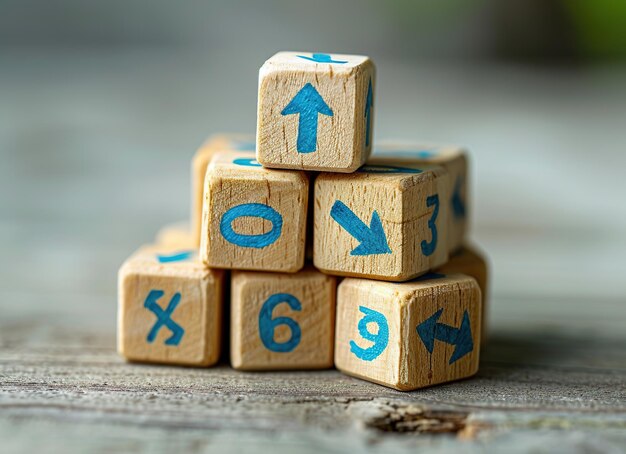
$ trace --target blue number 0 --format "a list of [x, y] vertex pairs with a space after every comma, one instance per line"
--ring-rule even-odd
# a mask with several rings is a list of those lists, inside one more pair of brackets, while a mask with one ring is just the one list
[[[301, 331], [300, 327], [296, 321], [288, 317], [280, 317], [272, 318], [272, 312], [277, 305], [284, 303], [288, 304], [291, 309], [295, 311], [301, 311], [301, 303], [295, 296], [285, 293], [279, 293], [271, 296], [266, 300], [261, 309], [259, 315], [259, 332], [261, 340], [265, 347], [270, 350], [276, 352], [291, 352], [297, 347], [301, 339]], [[274, 335], [276, 327], [282, 325], [287, 325], [291, 331], [291, 336], [289, 340], [279, 343], [274, 340]]]
[[434, 208], [431, 217], [428, 221], [428, 226], [431, 231], [432, 238], [430, 242], [423, 240], [422, 239], [421, 246], [422, 253], [426, 256], [432, 255], [436, 248], [437, 244], [437, 237], [438, 237], [436, 224], [436, 220], [438, 215], [439, 207], [439, 198], [437, 194], [427, 197], [426, 204], [428, 208], [434, 205]]
[[[389, 339], [389, 331], [387, 319], [383, 314], [374, 310], [363, 306], [359, 306], [359, 310], [366, 315], [358, 323], [359, 334], [365, 339], [374, 343], [373, 345], [365, 349], [360, 347], [352, 340], [350, 342], [351, 352], [360, 359], [367, 361], [371, 361], [378, 357], [387, 347]], [[374, 323], [378, 325], [378, 332], [374, 334], [367, 329], [368, 323]]]
[[[283, 223], [283, 218], [277, 211], [270, 206], [258, 203], [248, 203], [235, 206], [225, 212], [220, 221], [220, 229], [221, 233], [226, 240], [238, 246], [256, 248], [263, 248], [272, 244], [280, 237]], [[272, 222], [272, 230], [264, 234], [254, 235], [247, 235], [236, 233], [232, 227], [232, 222], [239, 217], [258, 217]]]

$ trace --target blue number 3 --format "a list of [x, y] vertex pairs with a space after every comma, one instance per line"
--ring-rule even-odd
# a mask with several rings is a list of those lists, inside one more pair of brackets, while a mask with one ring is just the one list
[[427, 197], [426, 204], [428, 208], [434, 205], [434, 208], [431, 217], [428, 221], [428, 226], [431, 231], [432, 240], [429, 242], [422, 240], [421, 244], [421, 248], [422, 252], [425, 256], [429, 256], [433, 254], [436, 248], [438, 235], [437, 233], [436, 220], [438, 215], [439, 207], [439, 198], [437, 194]]
[[[261, 309], [259, 315], [259, 332], [262, 343], [267, 349], [275, 352], [284, 353], [293, 351], [298, 345], [301, 339], [301, 329], [297, 322], [291, 318], [287, 317], [280, 317], [272, 318], [272, 313], [275, 307], [283, 303], [288, 304], [291, 309], [295, 311], [301, 311], [301, 303], [295, 296], [285, 293], [278, 293], [271, 296], [266, 300]], [[289, 340], [279, 343], [274, 340], [274, 336], [276, 327], [282, 325], [287, 325], [291, 331], [291, 336]]]
[[[359, 306], [359, 310], [366, 315], [358, 323], [359, 334], [365, 339], [374, 343], [373, 345], [365, 349], [360, 347], [352, 340], [350, 342], [350, 349], [353, 354], [364, 361], [371, 361], [380, 356], [387, 346], [389, 339], [389, 332], [388, 323], [386, 317], [381, 313], [372, 309], [363, 306]], [[377, 333], [370, 332], [367, 328], [368, 323], [374, 323], [379, 326]]]

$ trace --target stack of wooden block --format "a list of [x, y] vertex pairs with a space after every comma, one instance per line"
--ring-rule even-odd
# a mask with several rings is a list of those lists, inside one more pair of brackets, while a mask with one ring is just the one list
[[484, 259], [466, 244], [468, 167], [466, 151], [462, 147], [413, 144], [381, 144], [372, 149], [375, 67], [369, 58], [360, 56], [280, 52], [268, 60], [260, 69], [256, 144], [250, 137], [223, 135], [209, 139], [197, 152], [192, 163], [193, 204], [190, 225], [163, 228], [154, 244], [141, 248], [124, 263], [119, 274], [118, 347], [123, 356], [133, 361], [200, 366], [216, 365], [222, 352], [224, 326], [230, 321], [230, 362], [234, 368], [244, 370], [318, 369], [336, 366], [342, 372], [405, 391], [472, 376], [477, 370], [484, 318], [487, 271]]

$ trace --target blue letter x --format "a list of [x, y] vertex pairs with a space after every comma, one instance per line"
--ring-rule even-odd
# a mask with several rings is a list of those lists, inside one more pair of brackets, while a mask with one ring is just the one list
[[184, 333], [184, 329], [170, 318], [180, 301], [181, 295], [177, 291], [171, 299], [165, 312], [158, 304], [157, 300], [163, 296], [164, 292], [160, 290], [151, 290], [144, 303], [144, 307], [150, 310], [157, 316], [157, 320], [147, 336], [147, 342], [152, 343], [155, 339], [158, 332], [163, 325], [166, 325], [173, 334], [165, 342], [166, 345], [178, 345], [180, 342]]

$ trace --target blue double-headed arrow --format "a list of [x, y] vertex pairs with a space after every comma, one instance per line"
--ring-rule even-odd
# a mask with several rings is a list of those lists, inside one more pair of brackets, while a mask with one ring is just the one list
[[350, 255], [362, 256], [366, 255], [383, 254], [387, 254], [392, 252], [388, 245], [387, 239], [378, 214], [376, 210], [373, 211], [369, 227], [350, 210], [343, 202], [336, 200], [331, 210], [330, 214], [333, 219], [351, 235], [359, 241], [361, 244], [351, 251]]
[[334, 60], [330, 54], [320, 53], [313, 53], [311, 58], [307, 56], [301, 55], [296, 55], [300, 58], [318, 63], [340, 64], [344, 64], [348, 61]]
[[440, 309], [431, 316], [419, 324], [416, 328], [418, 335], [422, 341], [427, 350], [432, 354], [434, 347], [435, 340], [441, 341], [455, 346], [454, 352], [449, 360], [449, 364], [452, 364], [464, 356], [473, 351], [473, 343], [469, 315], [466, 309], [460, 327], [456, 328], [442, 323], [438, 323], [438, 320], [442, 314], [444, 308]]
[[297, 151], [300, 153], [310, 153], [316, 151], [317, 147], [318, 114], [333, 116], [333, 112], [323, 99], [316, 89], [308, 82], [294, 97], [282, 111], [280, 115], [287, 116], [285, 115], [299, 114], [298, 132], [297, 141]]

